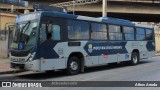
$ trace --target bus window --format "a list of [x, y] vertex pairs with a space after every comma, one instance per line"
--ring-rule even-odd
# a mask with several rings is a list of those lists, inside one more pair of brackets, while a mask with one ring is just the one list
[[68, 20], [68, 27], [67, 25], [68, 33], [68, 38], [71, 39], [89, 39], [89, 23], [82, 21], [80, 21]]
[[122, 40], [122, 33], [120, 27], [121, 26], [113, 25], [108, 25], [109, 29], [109, 36], [110, 40]]
[[105, 24], [93, 23], [91, 25], [92, 34], [91, 32], [91, 38], [97, 40], [107, 40], [107, 28]]
[[150, 29], [146, 29], [146, 39], [149, 40], [153, 40], [153, 31]]
[[134, 40], [134, 28], [132, 27], [123, 27], [124, 37], [125, 40]]
[[81, 25], [82, 33], [82, 39], [89, 39], [89, 28], [90, 30], [89, 23], [87, 22], [81, 21]]
[[58, 25], [52, 25], [51, 33], [52, 35], [51, 39], [54, 40], [60, 40], [60, 26]]
[[144, 28], [136, 28], [136, 40], [145, 40], [145, 33]]

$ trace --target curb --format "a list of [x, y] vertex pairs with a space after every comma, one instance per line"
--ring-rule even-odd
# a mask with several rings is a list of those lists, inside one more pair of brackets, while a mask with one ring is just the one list
[[6, 74], [10, 74], [15, 73], [26, 72], [23, 70], [10, 70], [8, 71], [4, 71], [0, 72], [0, 75]]
[[160, 54], [156, 54], [155, 56], [160, 56]]

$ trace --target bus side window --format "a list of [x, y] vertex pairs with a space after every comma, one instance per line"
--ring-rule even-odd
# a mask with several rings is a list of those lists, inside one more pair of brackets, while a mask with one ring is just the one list
[[120, 26], [114, 25], [108, 25], [109, 29], [109, 39], [112, 40], [123, 40], [122, 36], [122, 32]]
[[40, 30], [40, 41], [43, 42], [47, 40], [46, 28], [46, 24], [42, 24]]
[[145, 32], [144, 28], [136, 28], [136, 40], [145, 40]]
[[58, 25], [52, 25], [51, 34], [52, 34], [51, 39], [54, 40], [60, 40], [61, 39], [60, 36], [60, 26]]
[[153, 33], [152, 29], [146, 29], [146, 39], [149, 40], [153, 40]]

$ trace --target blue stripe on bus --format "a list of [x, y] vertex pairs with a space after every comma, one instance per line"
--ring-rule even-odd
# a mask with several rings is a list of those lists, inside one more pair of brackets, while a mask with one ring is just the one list
[[112, 41], [114, 42], [110, 41], [97, 41], [99, 42], [95, 41], [91, 41], [87, 42], [87, 43], [84, 47], [85, 51], [87, 52], [89, 56], [93, 56], [105, 54], [111, 55], [109, 54], [115, 54], [119, 53], [120, 54], [124, 53], [128, 53], [126, 48], [125, 47], [127, 43], [128, 42], [118, 42]]
[[49, 12], [45, 11], [41, 13], [43, 14], [40, 16], [45, 16], [58, 17], [72, 19], [77, 19], [78, 16], [76, 15], [69, 14], [57, 12]]
[[58, 58], [59, 58], [59, 55], [55, 52], [53, 48], [55, 47], [57, 43], [53, 42], [48, 42], [50, 41], [46, 42], [42, 44], [41, 45], [39, 51], [40, 49], [40, 54], [39, 58], [51, 59]]
[[155, 49], [155, 42], [153, 41], [148, 41], [146, 45], [147, 50], [150, 51], [154, 51]]

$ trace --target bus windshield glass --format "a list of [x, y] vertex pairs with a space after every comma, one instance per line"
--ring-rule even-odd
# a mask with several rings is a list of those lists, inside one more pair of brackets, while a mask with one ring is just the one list
[[15, 29], [13, 41], [11, 45], [11, 49], [20, 50], [29, 50], [35, 46], [36, 40], [36, 34], [37, 30], [36, 32], [37, 26], [37, 22], [31, 22], [29, 21], [25, 23], [20, 23], [15, 26], [14, 29], [15, 27], [14, 31]]

